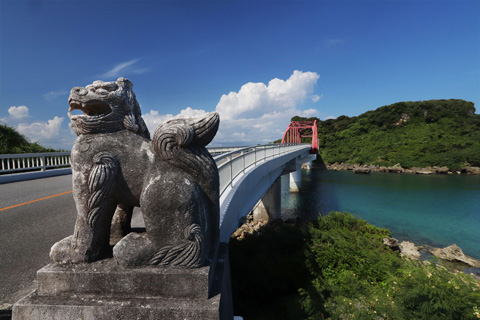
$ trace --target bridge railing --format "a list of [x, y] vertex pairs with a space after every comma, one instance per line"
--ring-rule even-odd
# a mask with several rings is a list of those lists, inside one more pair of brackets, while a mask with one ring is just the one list
[[234, 184], [235, 179], [247, 170], [277, 156], [304, 148], [309, 149], [309, 144], [271, 144], [252, 147], [248, 147], [240, 149], [215, 157], [219, 169], [220, 187], [220, 197], [224, 193], [226, 189]]
[[[219, 169], [220, 183], [220, 196], [226, 190], [239, 175], [252, 167], [273, 157], [306, 147], [306, 144], [271, 144], [246, 147], [234, 147], [208, 148], [209, 152], [212, 153]], [[6, 154], [0, 155], [0, 175], [4, 174], [20, 172], [43, 171], [56, 168], [66, 168], [70, 167], [70, 152], [54, 152], [50, 153], [12, 154]]]
[[217, 156], [217, 155], [235, 151], [242, 149], [247, 147], [243, 146], [240, 146], [242, 147], [208, 147], [207, 149], [212, 156]]
[[0, 174], [7, 173], [37, 171], [45, 171], [49, 169], [60, 168], [65, 168], [70, 166], [70, 152], [54, 152], [50, 153], [42, 153], [20, 154], [0, 154]]

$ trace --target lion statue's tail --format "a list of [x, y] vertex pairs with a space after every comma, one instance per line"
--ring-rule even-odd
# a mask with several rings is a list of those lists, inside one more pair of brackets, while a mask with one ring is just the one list
[[212, 201], [218, 200], [218, 170], [215, 162], [205, 146], [209, 144], [217, 132], [219, 125], [219, 116], [217, 112], [212, 112], [203, 117], [195, 118], [187, 118], [173, 119], [158, 126], [155, 130], [152, 141], [154, 152], [164, 161], [185, 171], [195, 178]]
[[210, 204], [209, 209], [210, 215], [203, 221], [209, 221], [208, 225], [202, 226], [202, 230], [207, 233], [200, 238], [193, 234], [185, 235], [192, 241], [203, 241], [207, 242], [195, 244], [202, 246], [206, 245], [208, 252], [206, 253], [207, 259], [211, 259], [215, 245], [218, 240], [219, 226], [219, 182], [218, 169], [216, 164], [212, 157], [205, 147], [209, 144], [214, 137], [218, 129], [220, 120], [218, 113], [212, 112], [202, 117], [194, 118], [173, 119], [158, 126], [155, 130], [152, 141], [153, 149], [158, 157], [174, 166], [179, 168], [190, 174], [199, 185], [209, 199]]

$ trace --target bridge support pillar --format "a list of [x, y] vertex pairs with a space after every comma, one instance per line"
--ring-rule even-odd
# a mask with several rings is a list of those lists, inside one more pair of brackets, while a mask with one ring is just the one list
[[302, 169], [311, 170], [312, 166], [312, 163], [314, 162], [310, 161], [302, 164]]
[[253, 211], [254, 221], [264, 220], [265, 221], [270, 221], [277, 220], [281, 219], [281, 176], [275, 180], [275, 181], [259, 202]]
[[295, 192], [300, 192], [301, 185], [302, 179], [301, 169], [299, 165], [297, 169], [297, 170], [292, 172], [289, 174], [290, 178], [290, 192], [297, 193]]

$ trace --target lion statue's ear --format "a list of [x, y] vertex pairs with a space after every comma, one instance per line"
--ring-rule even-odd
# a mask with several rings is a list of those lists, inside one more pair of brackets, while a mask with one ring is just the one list
[[120, 94], [125, 97], [125, 104], [123, 107], [125, 112], [124, 121], [124, 125], [127, 130], [131, 131], [140, 135], [150, 140], [150, 134], [146, 126], [144, 121], [141, 116], [141, 112], [140, 107], [133, 90], [133, 83], [129, 80], [125, 78], [119, 77], [116, 82], [119, 88], [117, 91], [122, 93]]
[[119, 77], [116, 82], [119, 87], [123, 87], [132, 90], [133, 86], [133, 83], [129, 80], [127, 78]]

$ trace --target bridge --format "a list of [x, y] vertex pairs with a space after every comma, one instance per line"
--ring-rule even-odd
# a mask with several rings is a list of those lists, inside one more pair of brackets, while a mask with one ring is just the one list
[[[227, 244], [232, 233], [239, 227], [239, 223], [254, 208], [254, 219], [273, 220], [281, 219], [281, 185], [288, 186], [291, 192], [298, 192], [301, 186], [301, 170], [302, 164], [310, 165], [315, 158], [318, 148], [318, 141], [316, 137], [316, 123], [309, 123], [303, 126], [292, 122], [287, 129], [281, 143], [246, 147], [208, 148], [218, 166], [220, 182], [220, 252], [217, 261], [217, 265], [212, 266], [218, 274], [216, 278], [223, 278], [224, 262], [228, 261]], [[58, 153], [9, 155], [0, 155], [0, 173], [8, 173], [0, 176], [0, 191], [17, 181], [64, 175], [70, 173], [69, 162], [69, 153]], [[301, 143], [304, 137], [312, 139], [313, 143]], [[2, 204], [0, 210], [16, 207]], [[35, 180], [37, 186], [42, 187], [41, 180]], [[2, 293], [0, 289], [0, 310], [2, 302]], [[73, 223], [67, 227], [72, 233]], [[221, 283], [213, 284], [220, 290]], [[12, 267], [7, 264], [4, 269]], [[308, 127], [312, 133], [308, 135]], [[46, 244], [50, 246], [56, 241]], [[6, 213], [0, 211], [0, 215]], [[6, 271], [0, 269], [0, 273]]]

